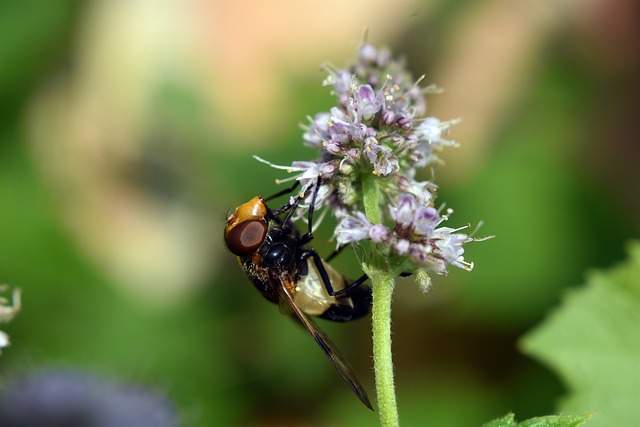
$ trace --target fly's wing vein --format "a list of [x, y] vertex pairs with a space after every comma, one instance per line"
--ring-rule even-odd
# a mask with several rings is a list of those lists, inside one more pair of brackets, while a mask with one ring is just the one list
[[300, 309], [294, 302], [292, 296], [284, 285], [278, 287], [278, 292], [280, 296], [280, 303], [281, 307], [287, 307], [289, 312], [293, 312], [302, 324], [313, 337], [334, 366], [356, 395], [368, 408], [373, 410], [372, 406], [366, 392], [356, 376], [353, 369], [345, 357], [343, 357], [336, 347], [324, 332], [315, 325]]

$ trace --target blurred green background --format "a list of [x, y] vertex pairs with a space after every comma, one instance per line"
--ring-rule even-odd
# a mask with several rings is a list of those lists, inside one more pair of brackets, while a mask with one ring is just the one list
[[[514, 410], [520, 419], [551, 413], [564, 388], [554, 374], [517, 351], [517, 339], [545, 316], [567, 287], [580, 285], [588, 268], [609, 266], [623, 258], [625, 242], [640, 233], [639, 71], [640, 16], [636, 1], [417, 1], [215, 2], [4, 1], [0, 3], [0, 281], [23, 289], [23, 311], [5, 328], [13, 344], [0, 358], [0, 380], [48, 367], [73, 367], [160, 389], [176, 403], [185, 426], [375, 426], [376, 416], [360, 405], [310, 338], [258, 295], [224, 247], [221, 233], [228, 210], [256, 195], [276, 192], [273, 180], [283, 175], [252, 160], [252, 153], [282, 165], [316, 155], [302, 146], [299, 122], [334, 105], [318, 66], [326, 61], [343, 67], [351, 60], [366, 28], [370, 43], [390, 46], [417, 75], [446, 88], [444, 94], [429, 96], [429, 113], [444, 120], [460, 116], [464, 121], [450, 134], [462, 147], [445, 153], [446, 165], [436, 170], [440, 201], [455, 209], [452, 226], [485, 221], [479, 235], [496, 234], [496, 239], [467, 247], [467, 258], [477, 263], [474, 272], [452, 271], [448, 278], [438, 277], [426, 296], [407, 278], [399, 283], [393, 309], [394, 351], [402, 425], [472, 426]], [[322, 324], [353, 364], [373, 396], [369, 323], [365, 320], [345, 325]], [[335, 264], [352, 278], [359, 275], [352, 254], [346, 254]], [[314, 243], [321, 253], [331, 252], [329, 224]]]

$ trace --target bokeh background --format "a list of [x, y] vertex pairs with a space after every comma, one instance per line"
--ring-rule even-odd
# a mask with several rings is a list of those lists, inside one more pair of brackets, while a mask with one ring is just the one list
[[[333, 105], [332, 95], [322, 85], [321, 63], [348, 65], [367, 28], [369, 41], [405, 57], [414, 74], [445, 88], [444, 94], [429, 96], [429, 114], [444, 119], [463, 117], [451, 134], [462, 146], [444, 153], [446, 165], [436, 170], [440, 201], [455, 209], [451, 224], [486, 222], [479, 234], [496, 234], [496, 239], [467, 247], [468, 259], [476, 262], [475, 272], [453, 271], [447, 278], [437, 277], [426, 296], [407, 278], [399, 283], [393, 307], [394, 351], [402, 425], [471, 426], [513, 411], [521, 418], [551, 413], [565, 390], [555, 374], [518, 351], [518, 338], [544, 317], [566, 288], [580, 285], [587, 269], [608, 267], [624, 257], [625, 243], [640, 232], [640, 150], [639, 139], [640, 12], [636, 0], [341, 1], [53, 1], [4, 1], [0, 3], [0, 282], [23, 288], [23, 311], [5, 328], [14, 344], [0, 357], [0, 381], [44, 369], [71, 368], [154, 388], [174, 402], [185, 426], [370, 426], [377, 417], [362, 407], [310, 339], [255, 291], [223, 245], [222, 232], [228, 210], [256, 195], [275, 193], [274, 179], [283, 175], [251, 159], [253, 153], [282, 165], [316, 155], [302, 146], [299, 123]], [[345, 325], [321, 324], [353, 362], [364, 384], [374, 395], [369, 321]], [[360, 275], [352, 255], [344, 254], [335, 264], [352, 278]], [[321, 253], [331, 252], [329, 222], [314, 243]]]

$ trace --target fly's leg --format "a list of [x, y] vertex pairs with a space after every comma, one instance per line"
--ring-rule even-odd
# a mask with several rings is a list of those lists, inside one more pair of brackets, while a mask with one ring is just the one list
[[313, 235], [312, 231], [313, 227], [313, 215], [318, 192], [321, 185], [321, 178], [319, 175], [314, 186], [312, 196], [311, 202], [309, 206], [308, 213], [308, 230], [306, 234], [300, 238], [300, 245], [304, 245], [313, 239]]
[[[318, 190], [321, 185], [322, 180], [319, 176], [313, 186], [311, 202], [308, 211], [308, 232], [300, 238], [300, 247], [313, 239], [313, 235], [312, 231], [313, 225], [313, 216], [315, 208], [315, 204], [317, 199]], [[285, 212], [289, 212], [282, 222], [286, 224], [302, 200], [309, 194], [306, 192], [297, 196], [292, 203], [289, 202], [277, 209], [272, 211], [271, 216], [275, 217]]]
[[329, 295], [334, 296], [339, 296], [347, 294], [367, 280], [368, 276], [364, 274], [359, 278], [342, 289], [337, 291], [334, 290], [327, 272], [324, 266], [324, 263], [320, 256], [313, 249], [306, 249], [301, 253], [300, 258], [301, 261], [305, 261], [309, 257], [313, 258], [317, 270]]
[[296, 180], [294, 184], [292, 186], [277, 193], [272, 195], [265, 199], [265, 203], [271, 200], [279, 197], [283, 195], [288, 194], [292, 192], [299, 186], [300, 182]]

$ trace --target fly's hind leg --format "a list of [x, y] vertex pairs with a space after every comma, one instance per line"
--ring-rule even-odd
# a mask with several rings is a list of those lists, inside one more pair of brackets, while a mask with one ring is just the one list
[[353, 305], [347, 305], [333, 304], [323, 313], [318, 317], [333, 321], [342, 322], [346, 322], [360, 318], [369, 314], [372, 301], [371, 288], [365, 285], [353, 289], [349, 296]]

